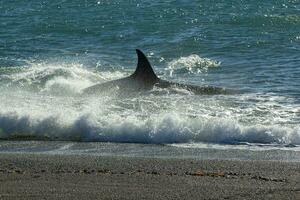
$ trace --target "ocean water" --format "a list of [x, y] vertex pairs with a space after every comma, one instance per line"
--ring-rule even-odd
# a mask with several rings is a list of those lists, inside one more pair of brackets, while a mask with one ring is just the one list
[[[96, 142], [161, 144], [174, 145], [181, 148], [208, 145], [212, 148], [222, 145], [226, 149], [240, 147], [276, 148], [287, 150], [299, 150], [300, 136], [300, 2], [296, 0], [249, 1], [239, 0], [165, 1], [161, 2], [146, 0], [120, 1], [114, 0], [54, 0], [50, 1], [10, 0], [0, 0], [0, 140], [52, 140], [80, 142]], [[135, 48], [143, 49], [159, 77], [166, 80], [197, 85], [211, 85], [242, 91], [231, 95], [196, 95], [184, 90], [179, 90], [175, 93], [166, 89], [155, 88], [150, 91], [120, 97], [114, 92], [96, 96], [86, 96], [81, 94], [83, 89], [96, 84], [126, 76], [134, 71], [137, 62]]]

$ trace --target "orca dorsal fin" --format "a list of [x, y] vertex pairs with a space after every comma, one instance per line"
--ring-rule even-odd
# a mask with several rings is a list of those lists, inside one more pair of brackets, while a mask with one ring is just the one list
[[137, 57], [138, 55], [138, 60], [137, 67], [135, 71], [132, 75], [132, 77], [138, 80], [149, 83], [154, 83], [158, 81], [158, 78], [152, 68], [150, 63], [144, 53], [138, 49], [136, 49]]

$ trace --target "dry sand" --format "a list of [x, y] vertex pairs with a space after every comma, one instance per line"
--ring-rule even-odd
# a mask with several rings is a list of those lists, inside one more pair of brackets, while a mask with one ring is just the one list
[[213, 199], [300, 199], [300, 162], [259, 161], [242, 161], [208, 160], [178, 159], [147, 158], [119, 157], [115, 156], [111, 157], [78, 155], [60, 155], [28, 154], [0, 153], [0, 199], [99, 199]]

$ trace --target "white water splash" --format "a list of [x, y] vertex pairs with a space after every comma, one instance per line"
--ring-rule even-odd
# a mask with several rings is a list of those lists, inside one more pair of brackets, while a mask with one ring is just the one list
[[94, 70], [90, 70], [86, 68], [80, 63], [68, 62], [42, 62], [38, 63], [30, 63], [26, 66], [18, 68], [18, 72], [7, 74], [0, 74], [0, 84], [4, 79], [6, 82], [6, 88], [10, 88], [12, 87], [26, 90], [29, 89], [34, 89], [35, 92], [41, 92], [57, 94], [63, 95], [68, 94], [79, 94], [83, 89], [95, 84], [109, 80], [118, 78], [122, 77], [126, 73], [117, 71], [113, 72], [108, 71], [104, 71], [100, 73]]
[[[254, 143], [275, 144], [289, 144], [300, 145], [300, 127], [296, 124], [299, 120], [299, 111], [293, 97], [277, 96], [273, 94], [248, 94], [229, 96], [196, 96], [185, 91], [174, 93], [157, 88], [147, 94], [121, 98], [112, 94], [101, 96], [88, 97], [74, 94], [78, 94], [84, 88], [106, 80], [114, 79], [125, 76], [127, 72], [113, 71], [104, 72], [90, 70], [79, 64], [61, 62], [63, 63], [42, 63], [24, 67], [20, 70], [4, 74], [5, 78], [11, 85], [23, 85], [12, 89], [8, 84], [6, 90], [2, 90], [0, 98], [0, 138], [4, 139], [15, 138], [33, 138], [52, 140], [99, 141], [148, 143], [169, 143], [205, 142], [219, 144]], [[38, 90], [28, 90], [34, 85]]]
[[172, 60], [172, 61], [168, 63], [168, 66], [167, 71], [169, 71], [170, 76], [172, 76], [174, 72], [179, 71], [179, 72], [196, 73], [203, 73], [207, 72], [208, 69], [212, 67], [219, 67], [221, 63], [217, 61], [212, 60], [208, 58], [202, 58], [198, 55], [192, 54], [192, 55], [185, 57], [181, 57], [178, 59]]

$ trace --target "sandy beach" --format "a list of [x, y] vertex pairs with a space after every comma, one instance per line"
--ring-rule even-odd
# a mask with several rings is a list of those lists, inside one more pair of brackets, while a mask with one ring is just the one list
[[300, 199], [300, 162], [254, 161], [197, 160], [191, 159], [139, 158], [131, 157], [78, 155], [56, 155], [17, 153], [0, 153], [0, 199], [125, 199]]

